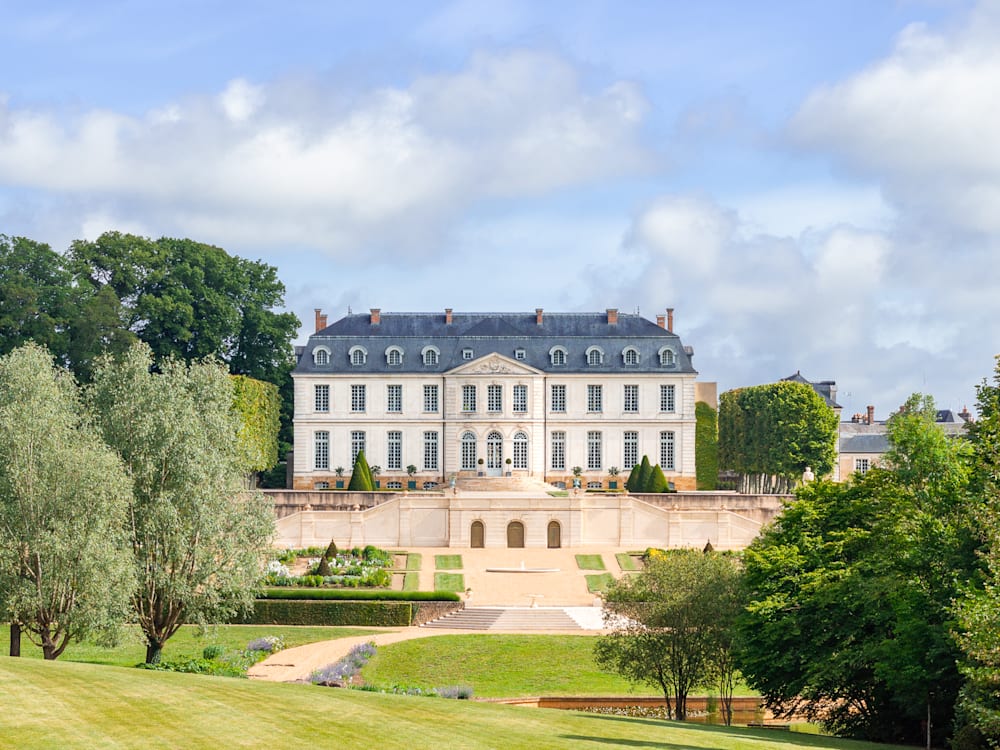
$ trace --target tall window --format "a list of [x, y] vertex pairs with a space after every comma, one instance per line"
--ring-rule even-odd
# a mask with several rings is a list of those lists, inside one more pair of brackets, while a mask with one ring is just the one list
[[855, 471], [858, 473], [864, 474], [868, 472], [870, 468], [870, 460], [867, 458], [855, 458]]
[[639, 389], [638, 385], [624, 385], [624, 412], [639, 412]]
[[513, 411], [516, 413], [522, 413], [527, 412], [527, 386], [522, 384], [513, 386], [512, 400], [513, 402]]
[[671, 431], [660, 432], [660, 465], [663, 470], [675, 470], [675, 433]]
[[461, 442], [461, 462], [462, 470], [475, 470], [477, 467], [477, 454], [476, 435], [471, 432], [467, 432], [462, 435]]
[[603, 464], [602, 435], [601, 431], [588, 431], [587, 436], [587, 454], [588, 458], [587, 465], [588, 470], [600, 470]]
[[387, 386], [387, 412], [402, 412], [402, 384], [391, 384]]
[[351, 431], [351, 462], [353, 464], [357, 457], [358, 453], [366, 449], [366, 433], [363, 431]]
[[423, 437], [424, 457], [423, 461], [425, 470], [438, 470], [438, 457], [439, 433], [435, 431], [423, 432]]
[[528, 469], [528, 437], [526, 433], [519, 431], [513, 436], [513, 469]]
[[565, 457], [566, 433], [561, 431], [551, 433], [551, 464], [553, 470], [565, 470], [566, 464]]
[[424, 405], [424, 412], [438, 412], [439, 408], [438, 391], [438, 385], [423, 385]]
[[623, 438], [624, 447], [623, 460], [623, 468], [629, 470], [635, 466], [638, 462], [638, 431], [625, 431]]
[[477, 407], [476, 400], [476, 385], [462, 385], [462, 412], [475, 412]]
[[352, 412], [364, 412], [366, 409], [366, 386], [362, 384], [360, 385], [351, 385], [351, 408]]
[[660, 411], [665, 412], [675, 412], [675, 385], [660, 385]]
[[502, 386], [497, 384], [491, 384], [487, 386], [487, 406], [489, 412], [502, 412]]
[[587, 385], [587, 412], [602, 412], [603, 408], [603, 394], [602, 385]]
[[317, 431], [314, 435], [314, 468], [318, 470], [329, 469], [330, 444], [328, 431]]
[[387, 437], [387, 469], [392, 470], [400, 470], [402, 467], [402, 431], [389, 431]]
[[329, 385], [314, 385], [314, 407], [316, 412], [328, 412], [330, 407], [329, 404]]
[[551, 412], [566, 412], [566, 385], [551, 385]]

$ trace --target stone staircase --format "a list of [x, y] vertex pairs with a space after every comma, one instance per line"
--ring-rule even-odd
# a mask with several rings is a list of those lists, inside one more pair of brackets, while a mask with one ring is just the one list
[[526, 631], [584, 630], [563, 608], [547, 607], [511, 608], [467, 607], [424, 624], [419, 627], [485, 631], [494, 630]]
[[518, 492], [535, 491], [543, 493], [556, 489], [542, 480], [537, 478], [525, 476], [499, 477], [487, 477], [458, 477], [456, 484], [459, 491], [496, 492]]

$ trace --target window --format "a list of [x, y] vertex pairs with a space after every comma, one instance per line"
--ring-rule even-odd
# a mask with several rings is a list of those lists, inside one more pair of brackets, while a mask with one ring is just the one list
[[351, 412], [362, 412], [366, 411], [366, 386], [362, 384], [363, 385], [351, 385]]
[[518, 431], [513, 437], [513, 469], [528, 469], [528, 436], [524, 431]]
[[317, 431], [314, 435], [314, 468], [318, 470], [329, 469], [329, 458], [330, 454], [329, 431]]
[[639, 412], [639, 385], [624, 385], [624, 398], [623, 403], [625, 412]]
[[487, 407], [489, 412], [502, 412], [502, 386], [497, 384], [491, 384], [487, 386]]
[[676, 362], [676, 356], [674, 351], [668, 347], [664, 347], [659, 352], [660, 362], [661, 366], [673, 366]]
[[314, 350], [314, 361], [316, 365], [324, 366], [329, 364], [330, 356], [329, 350], [325, 348], [319, 348], [319, 347]]
[[391, 384], [387, 386], [387, 412], [402, 412], [402, 384]]
[[423, 385], [424, 403], [423, 410], [426, 412], [438, 412], [439, 408], [438, 387], [437, 385]]
[[625, 365], [638, 365], [640, 360], [639, 354], [638, 350], [633, 347], [628, 347], [623, 352], [623, 360]]
[[386, 464], [388, 470], [400, 470], [402, 467], [402, 431], [389, 431], [387, 437], [387, 459]]
[[638, 462], [638, 431], [625, 431], [623, 438], [624, 449], [623, 458], [623, 468], [630, 471]]
[[477, 455], [476, 436], [471, 432], [467, 432], [462, 435], [461, 442], [461, 464], [462, 470], [475, 470], [477, 467]]
[[462, 360], [473, 360], [473, 350], [470, 348], [466, 348], [462, 350]]
[[552, 412], [566, 412], [566, 385], [551, 385], [551, 402], [550, 406]]
[[660, 412], [675, 412], [675, 385], [665, 385], [661, 384], [660, 389]]
[[319, 490], [324, 490], [329, 489], [329, 481], [319, 481], [314, 483], [314, 489]]
[[564, 366], [566, 363], [566, 352], [565, 348], [557, 346], [552, 348], [549, 353], [552, 366]]
[[477, 407], [476, 398], [476, 385], [462, 385], [462, 412], [475, 412]]
[[391, 346], [386, 351], [386, 356], [387, 364], [391, 366], [398, 366], [402, 364], [403, 358], [403, 350], [396, 346]]
[[603, 408], [603, 396], [602, 385], [587, 385], [587, 412], [602, 412]]
[[423, 456], [424, 470], [438, 470], [438, 457], [439, 433], [434, 431], [423, 432]]
[[440, 353], [438, 349], [431, 346], [423, 348], [422, 352], [423, 364], [426, 366], [431, 366], [439, 364]]
[[587, 361], [588, 365], [593, 366], [603, 364], [604, 353], [598, 346], [591, 346], [586, 353]]
[[669, 471], [675, 470], [675, 433], [672, 431], [660, 432], [660, 463], [662, 470]]
[[366, 433], [363, 431], [351, 431], [351, 462], [354, 463], [357, 458], [358, 453], [365, 450], [366, 444]]
[[513, 411], [516, 413], [523, 413], [527, 412], [527, 386], [522, 384], [513, 386]]
[[586, 487], [588, 489], [602, 489], [603, 485], [602, 481], [588, 481]]
[[600, 470], [603, 464], [602, 457], [603, 452], [602, 447], [602, 433], [599, 431], [588, 431], [587, 436], [587, 466], [588, 470]]
[[349, 351], [349, 356], [351, 364], [354, 366], [365, 365], [367, 357], [367, 352], [362, 346], [354, 346]]
[[316, 412], [329, 412], [329, 385], [314, 385], [314, 408]]
[[870, 460], [867, 458], [855, 458], [855, 472], [862, 474], [864, 474], [868, 472], [870, 468]]
[[566, 463], [565, 458], [566, 432], [559, 431], [551, 433], [551, 464], [553, 470], [565, 470]]
[[519, 361], [525, 360], [526, 356], [526, 351], [523, 349], [515, 349], [515, 359]]
[[402, 489], [402, 482], [398, 481], [390, 481], [386, 483], [386, 488], [392, 490], [398, 490]]

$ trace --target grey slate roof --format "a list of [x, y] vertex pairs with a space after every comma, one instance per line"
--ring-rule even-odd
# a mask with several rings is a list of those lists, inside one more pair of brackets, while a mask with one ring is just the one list
[[866, 453], [881, 454], [887, 452], [890, 446], [887, 434], [883, 433], [875, 434], [861, 434], [842, 437], [840, 441], [840, 453]]
[[827, 405], [834, 409], [838, 409], [842, 407], [836, 402], [836, 381], [819, 381], [815, 382], [807, 380], [800, 372], [796, 372], [795, 374], [781, 379], [783, 381], [787, 381], [803, 383], [812, 387], [826, 401]]
[[[444, 373], [468, 362], [462, 355], [463, 349], [471, 349], [473, 361], [494, 352], [514, 360], [516, 350], [524, 349], [523, 363], [540, 371], [568, 373], [621, 373], [626, 372], [695, 373], [689, 353], [677, 335], [636, 314], [619, 313], [617, 325], [608, 324], [606, 313], [544, 313], [542, 325], [536, 324], [536, 313], [455, 313], [449, 325], [443, 313], [380, 313], [380, 323], [372, 325], [369, 313], [347, 315], [311, 336], [304, 347], [295, 371], [299, 373], [341, 372], [376, 373]], [[368, 353], [366, 365], [351, 366], [348, 353], [353, 346], [363, 346]], [[396, 366], [387, 365], [385, 350], [394, 345], [403, 349], [403, 364]], [[587, 365], [586, 351], [595, 344], [604, 351], [603, 365]], [[424, 365], [421, 353], [425, 346], [435, 346], [440, 352], [438, 365]], [[313, 350], [322, 345], [330, 350], [330, 365], [314, 365]], [[556, 367], [551, 364], [550, 351], [555, 345], [566, 349], [566, 365]], [[622, 353], [627, 346], [634, 346], [640, 354], [639, 365], [624, 365]], [[676, 365], [660, 366], [659, 350], [666, 346], [674, 351]]]

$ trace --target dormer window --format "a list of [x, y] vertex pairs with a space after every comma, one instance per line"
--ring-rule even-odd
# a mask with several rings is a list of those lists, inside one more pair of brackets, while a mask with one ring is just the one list
[[591, 366], [599, 365], [603, 364], [604, 354], [600, 347], [592, 346], [586, 350], [587, 364]]
[[385, 353], [387, 364], [391, 366], [398, 366], [402, 364], [403, 358], [403, 350], [397, 346], [391, 346], [387, 348]]
[[462, 350], [462, 359], [467, 361], [473, 359], [473, 350], [470, 348], [466, 348]]
[[364, 365], [367, 360], [367, 350], [358, 345], [351, 347], [348, 353], [350, 362], [352, 366], [357, 366]]
[[565, 348], [560, 346], [554, 346], [549, 352], [551, 363], [554, 366], [564, 366], [566, 363], [567, 353]]
[[516, 349], [514, 353], [516, 360], [521, 361], [525, 360], [526, 356], [526, 351], [523, 349]]
[[440, 352], [436, 347], [431, 346], [427, 346], [421, 352], [424, 366], [431, 366], [439, 364]]
[[330, 351], [326, 347], [320, 346], [314, 349], [313, 352], [314, 363], [319, 366], [325, 366], [329, 364], [330, 360]]
[[670, 347], [665, 347], [659, 350], [659, 358], [661, 366], [674, 366], [676, 363], [676, 354]]
[[626, 347], [622, 353], [624, 365], [639, 365], [640, 357], [638, 350], [634, 347]]

